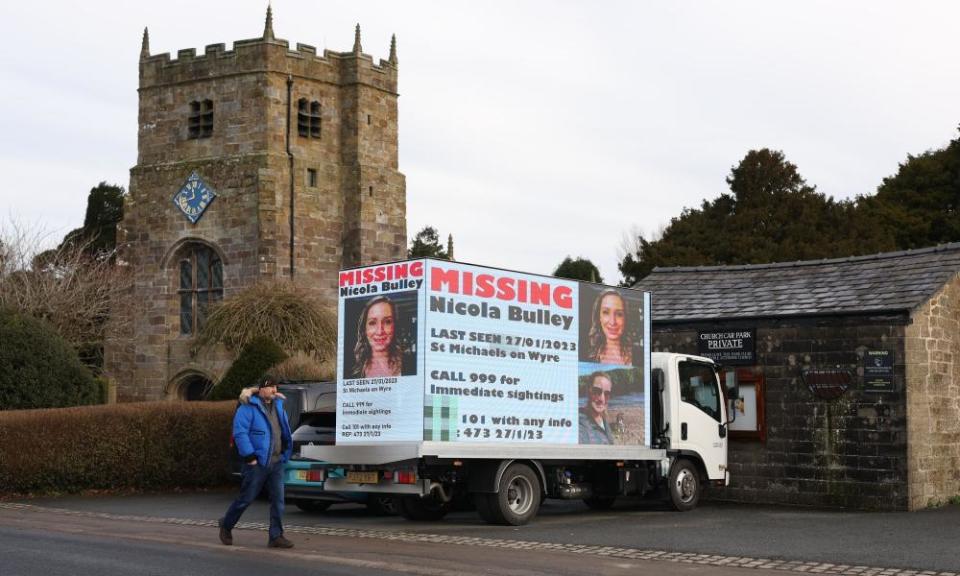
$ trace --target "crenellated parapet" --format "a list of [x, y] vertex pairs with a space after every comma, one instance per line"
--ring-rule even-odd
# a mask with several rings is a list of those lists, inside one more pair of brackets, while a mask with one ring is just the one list
[[292, 50], [287, 40], [273, 37], [271, 28], [269, 36], [235, 41], [230, 51], [223, 43], [207, 45], [200, 56], [194, 48], [179, 50], [175, 59], [168, 53], [150, 55], [146, 29], [140, 59], [140, 88], [144, 89], [222, 76], [252, 73], [275, 73], [302, 77], [341, 85], [345, 83], [361, 83], [395, 94], [397, 90], [397, 73], [396, 40], [392, 37], [390, 57], [376, 62], [372, 56], [357, 50], [359, 39], [355, 44], [354, 51], [338, 52], [324, 49], [321, 55], [313, 45], [298, 43]]

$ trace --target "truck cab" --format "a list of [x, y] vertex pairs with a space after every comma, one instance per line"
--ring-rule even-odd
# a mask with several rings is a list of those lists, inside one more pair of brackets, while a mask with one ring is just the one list
[[656, 391], [654, 399], [654, 425], [655, 445], [665, 449], [671, 461], [671, 471], [668, 475], [670, 495], [675, 507], [685, 510], [694, 508], [700, 495], [699, 478], [724, 487], [729, 481], [727, 462], [729, 411], [726, 391], [722, 389], [717, 373], [717, 364], [706, 358], [684, 354], [652, 353], [653, 380]]

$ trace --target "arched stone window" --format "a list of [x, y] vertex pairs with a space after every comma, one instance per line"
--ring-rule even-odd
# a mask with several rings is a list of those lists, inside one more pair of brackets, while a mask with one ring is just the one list
[[180, 250], [178, 263], [179, 275], [178, 293], [179, 301], [180, 333], [184, 335], [196, 334], [205, 322], [210, 306], [223, 299], [223, 264], [217, 252], [207, 245], [199, 243], [189, 243]]

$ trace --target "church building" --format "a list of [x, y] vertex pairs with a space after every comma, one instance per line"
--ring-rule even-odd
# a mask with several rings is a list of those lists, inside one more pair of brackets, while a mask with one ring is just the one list
[[152, 55], [145, 29], [139, 63], [138, 160], [133, 168], [118, 237], [122, 261], [134, 274], [136, 308], [123, 330], [106, 343], [105, 370], [116, 386], [118, 401], [195, 399], [224, 373], [231, 360], [223, 351], [195, 355], [191, 343], [213, 304], [263, 280], [291, 279], [315, 290], [333, 306], [339, 269], [405, 257], [406, 239], [405, 177], [398, 168], [397, 53], [394, 38], [388, 59], [376, 62], [362, 50], [359, 26], [350, 52], [316, 51], [315, 47], [298, 43], [295, 49], [274, 34], [270, 7], [261, 38], [236, 41], [230, 51], [222, 44], [207, 45], [201, 56], [193, 49], [180, 50], [174, 60], [168, 53]]

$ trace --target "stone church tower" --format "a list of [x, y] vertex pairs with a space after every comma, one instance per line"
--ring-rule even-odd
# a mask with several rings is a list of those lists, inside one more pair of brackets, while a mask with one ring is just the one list
[[395, 40], [388, 59], [376, 62], [362, 51], [359, 25], [352, 51], [316, 53], [315, 47], [299, 44], [291, 51], [287, 41], [275, 38], [269, 7], [262, 37], [234, 42], [233, 51], [220, 44], [209, 45], [199, 57], [193, 49], [180, 50], [174, 60], [167, 54], [151, 55], [145, 29], [139, 64], [138, 161], [133, 168], [117, 244], [134, 275], [137, 307], [126, 329], [106, 345], [106, 369], [117, 386], [118, 401], [195, 398], [230, 365], [223, 351], [193, 356], [190, 343], [211, 304], [261, 280], [291, 278], [315, 289], [333, 305], [339, 268], [403, 258], [406, 244], [405, 176], [398, 171], [397, 58]]

